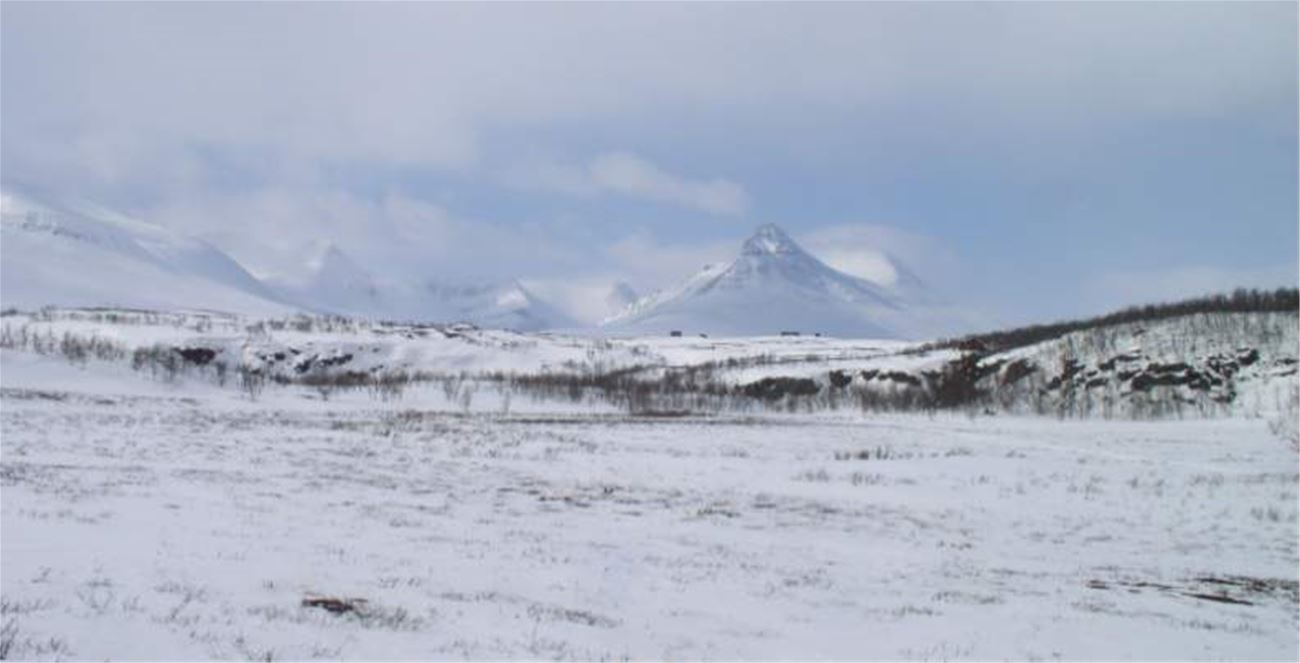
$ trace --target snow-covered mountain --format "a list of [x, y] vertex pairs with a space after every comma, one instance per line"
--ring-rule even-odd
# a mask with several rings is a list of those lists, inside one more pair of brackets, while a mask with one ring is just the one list
[[268, 282], [280, 296], [308, 310], [388, 320], [450, 322], [467, 322], [483, 327], [531, 331], [574, 326], [572, 320], [514, 280], [482, 284], [454, 285], [428, 280], [407, 281], [375, 276], [337, 246], [329, 242], [307, 260], [307, 274], [297, 277], [271, 277]]
[[422, 285], [417, 302], [429, 302], [434, 310], [442, 312], [441, 320], [470, 322], [481, 327], [530, 331], [571, 327], [576, 324], [565, 314], [535, 295], [518, 281], [510, 281], [481, 285], [448, 285], [429, 282]]
[[[87, 205], [50, 205], [8, 192], [2, 195], [0, 306], [27, 309], [50, 305], [70, 307], [101, 306], [168, 310], [205, 309], [256, 315], [282, 315], [301, 310], [390, 320], [428, 322], [467, 322], [483, 327], [531, 331], [578, 328], [581, 324], [516, 280], [460, 284], [374, 273], [338, 246], [326, 243], [313, 251], [297, 274], [257, 279], [230, 256], [205, 241]], [[795, 331], [844, 337], [915, 338], [953, 329], [946, 311], [932, 303], [922, 282], [901, 264], [890, 263], [891, 283], [880, 284], [837, 271], [806, 252], [777, 227], [768, 224], [747, 240], [733, 262], [709, 267], [674, 288], [640, 298], [626, 283], [617, 282], [602, 293], [593, 290], [590, 309], [610, 312], [600, 331], [616, 333], [665, 333], [673, 329], [693, 334], [756, 335]]]
[[266, 315], [284, 314], [294, 309], [222, 251], [207, 243], [114, 213], [84, 205], [55, 207], [8, 192], [0, 196], [0, 303], [5, 307], [36, 308], [48, 305], [67, 306], [107, 306], [172, 310], [187, 309], [208, 309]]
[[919, 279], [899, 263], [894, 266], [895, 284], [882, 285], [835, 270], [807, 252], [777, 226], [764, 225], [745, 241], [738, 256], [729, 263], [709, 266], [677, 286], [642, 298], [602, 324], [610, 332], [663, 333], [677, 329], [688, 334], [761, 335], [792, 331], [847, 337], [910, 338], [926, 336], [943, 327], [949, 312], [933, 302]]
[[571, 319], [515, 281], [455, 286], [427, 281], [407, 282], [376, 277], [334, 244], [324, 244], [306, 260], [305, 273], [257, 279], [229, 255], [207, 242], [89, 205], [54, 205], [12, 192], [4, 192], [0, 201], [0, 307], [33, 309], [51, 305], [69, 307], [114, 307], [165, 310], [205, 309], [254, 315], [284, 315], [299, 311], [325, 312], [385, 319], [430, 322], [468, 322], [479, 326], [527, 331], [574, 326]]
[[331, 242], [323, 242], [305, 262], [305, 271], [295, 275], [272, 275], [265, 277], [264, 281], [283, 298], [297, 303], [306, 309], [337, 313], [358, 313], [371, 316], [383, 308], [384, 304], [374, 276]]

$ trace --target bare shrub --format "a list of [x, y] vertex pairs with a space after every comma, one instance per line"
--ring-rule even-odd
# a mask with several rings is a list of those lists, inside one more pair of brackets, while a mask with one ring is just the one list
[[1284, 402], [1280, 404], [1278, 414], [1269, 423], [1269, 428], [1272, 433], [1287, 442], [1294, 451], [1300, 452], [1300, 385], [1293, 383], [1284, 397]]
[[16, 618], [11, 618], [6, 620], [0, 628], [0, 660], [9, 660], [14, 653], [14, 649], [20, 630]]
[[261, 371], [241, 365], [239, 369], [240, 388], [250, 400], [256, 401], [264, 390], [267, 382], [267, 378]]
[[996, 352], [1025, 346], [1063, 336], [1071, 332], [1136, 322], [1149, 322], [1197, 314], [1222, 313], [1278, 312], [1295, 313], [1300, 310], [1300, 288], [1280, 288], [1275, 290], [1238, 289], [1229, 294], [1210, 295], [1175, 302], [1132, 307], [1097, 317], [1030, 326], [945, 340], [919, 347], [917, 353], [939, 348], [950, 348], [974, 350], [983, 353]]

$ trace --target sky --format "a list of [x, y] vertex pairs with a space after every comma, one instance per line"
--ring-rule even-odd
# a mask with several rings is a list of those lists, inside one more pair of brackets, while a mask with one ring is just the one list
[[1242, 286], [1295, 286], [1299, 280], [1296, 3], [429, 4], [407, 3], [3, 3], [0, 7], [0, 186], [53, 200], [88, 201], [212, 241], [259, 275], [294, 274], [329, 242], [381, 277], [465, 282], [516, 278], [580, 317], [596, 315], [600, 293], [620, 279], [646, 293], [729, 256], [758, 224], [775, 223], [837, 268], [877, 276], [890, 255], [943, 296], [1004, 323], [1034, 322]]

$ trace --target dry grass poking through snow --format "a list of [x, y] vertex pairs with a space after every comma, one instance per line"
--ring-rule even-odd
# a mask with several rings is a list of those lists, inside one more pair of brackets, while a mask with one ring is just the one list
[[240, 658], [251, 659], [416, 658], [1097, 658], [1296, 659], [1297, 472], [1295, 456], [1258, 421], [1062, 422], [1008, 418], [782, 418], [457, 415], [398, 410], [368, 402], [206, 400], [5, 390], [0, 398], [4, 544], [0, 652], [12, 658]]

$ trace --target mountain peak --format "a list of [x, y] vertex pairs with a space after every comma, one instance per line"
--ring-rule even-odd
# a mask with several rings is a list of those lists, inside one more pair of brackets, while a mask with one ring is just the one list
[[673, 287], [644, 296], [601, 324], [617, 332], [654, 333], [680, 332], [743, 336], [776, 334], [788, 330], [845, 337], [876, 338], [927, 336], [963, 325], [964, 314], [930, 297], [921, 283], [907, 268], [880, 252], [872, 266], [889, 270], [888, 285], [837, 270], [802, 248], [777, 225], [767, 224], [758, 227], [744, 242], [740, 255], [730, 262], [704, 269]]
[[744, 242], [741, 253], [748, 256], [767, 255], [785, 255], [801, 253], [802, 249], [777, 225], [770, 223], [758, 227], [752, 236]]
[[366, 290], [373, 290], [372, 275], [332, 241], [322, 241], [316, 245], [314, 255], [308, 259], [306, 265], [309, 271], [307, 278], [322, 286], [337, 288], [358, 288]]

